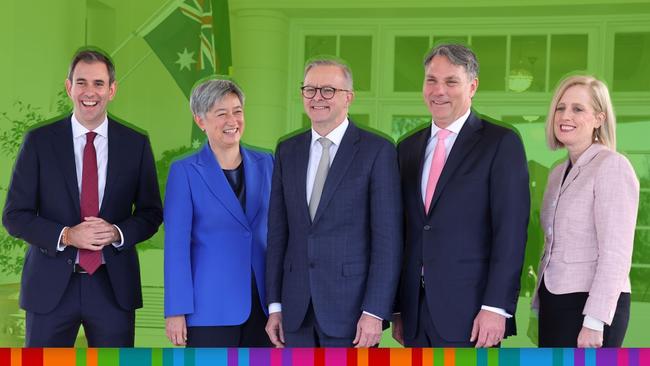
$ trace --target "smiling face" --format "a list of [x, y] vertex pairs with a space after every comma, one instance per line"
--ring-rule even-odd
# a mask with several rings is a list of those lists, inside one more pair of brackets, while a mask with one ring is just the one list
[[210, 110], [203, 116], [194, 115], [194, 120], [201, 129], [205, 131], [211, 147], [219, 149], [227, 149], [233, 147], [238, 147], [242, 135], [244, 131], [244, 113], [242, 104], [237, 95], [233, 93], [229, 93], [220, 100], [216, 101]]
[[[337, 90], [333, 98], [329, 99], [324, 99], [319, 90], [311, 100], [303, 96], [304, 110], [309, 117], [313, 128], [322, 134], [322, 131], [330, 131], [340, 124], [344, 120], [348, 113], [348, 109], [353, 99], [353, 93], [339, 90]], [[351, 89], [349, 83], [346, 79], [340, 67], [332, 65], [321, 65], [312, 67], [305, 76], [303, 86], [309, 86], [318, 88], [323, 87], [332, 87], [338, 89]]]
[[108, 102], [112, 100], [115, 94], [116, 88], [116, 82], [110, 84], [108, 70], [105, 64], [101, 62], [93, 62], [89, 63], [81, 61], [77, 63], [73, 71], [71, 80], [66, 79], [66, 90], [68, 95], [72, 101], [74, 106], [74, 113], [79, 122], [87, 128], [91, 130], [101, 124], [106, 116]]
[[463, 66], [451, 63], [447, 57], [439, 55], [433, 57], [425, 70], [425, 77], [423, 87], [423, 94], [424, 100], [437, 126], [441, 128], [445, 128], [455, 120], [464, 114], [470, 108], [472, 99], [478, 87], [478, 78], [471, 79]]
[[554, 133], [558, 141], [565, 145], [570, 152], [576, 153], [580, 153], [590, 146], [593, 141], [594, 129], [599, 128], [603, 122], [606, 116], [601, 112], [597, 113], [593, 107], [592, 97], [586, 86], [580, 85], [575, 85], [568, 88], [561, 97], [556, 107], [553, 121]]

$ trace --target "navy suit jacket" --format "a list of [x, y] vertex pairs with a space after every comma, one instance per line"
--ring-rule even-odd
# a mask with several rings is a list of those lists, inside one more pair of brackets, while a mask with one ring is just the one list
[[[20, 305], [23, 309], [37, 313], [47, 313], [55, 308], [63, 295], [73, 271], [77, 251], [76, 247], [68, 246], [62, 252], [57, 251], [57, 243], [62, 229], [66, 226], [73, 227], [81, 222], [79, 196], [75, 166], [72, 131], [70, 117], [34, 129], [27, 133], [15, 164], [3, 214], [3, 224], [11, 235], [24, 240], [28, 245], [21, 280]], [[147, 137], [109, 118], [108, 123], [108, 159], [106, 184], [99, 217], [119, 227], [124, 237], [124, 245], [118, 249], [108, 244], [102, 251], [110, 281], [118, 304], [125, 310], [132, 310], [142, 306], [139, 266], [135, 244], [151, 237], [157, 230], [162, 220], [162, 208], [152, 151]]]
[[[431, 126], [421, 129], [401, 142], [398, 147], [399, 160], [402, 182], [405, 217], [405, 257], [397, 303], [404, 322], [405, 337], [411, 338], [415, 336], [418, 320], [421, 268], [424, 267], [426, 299], [434, 325], [442, 337], [449, 341], [469, 341], [473, 320], [483, 305], [501, 308], [514, 316], [520, 285], [520, 276], [524, 255], [530, 204], [527, 165], [524, 149], [520, 138], [512, 131], [481, 119], [472, 111], [460, 132], [447, 159], [434, 193], [429, 214], [425, 214], [421, 190], [421, 180], [426, 146], [431, 134]], [[506, 336], [515, 334], [514, 317], [506, 322]]]
[[284, 331], [295, 331], [300, 327], [311, 300], [318, 323], [325, 334], [334, 337], [354, 337], [359, 317], [363, 310], [388, 320], [391, 316], [401, 260], [402, 236], [402, 217], [399, 176], [396, 151], [392, 143], [378, 136], [358, 128], [351, 122], [345, 133], [331, 166], [313, 223], [310, 218], [306, 196], [306, 181], [312, 131], [307, 131], [282, 142], [277, 147], [271, 195], [267, 257], [267, 303], [281, 302]]
[[246, 209], [244, 210], [207, 142], [200, 151], [172, 164], [166, 188], [164, 217], [165, 227], [165, 316], [185, 314], [188, 326], [225, 326], [242, 324], [249, 318], [251, 307], [251, 269], [253, 270], [260, 298], [253, 300], [264, 304], [265, 253], [266, 249], [268, 210], [273, 164], [272, 155], [241, 147], [246, 194]]

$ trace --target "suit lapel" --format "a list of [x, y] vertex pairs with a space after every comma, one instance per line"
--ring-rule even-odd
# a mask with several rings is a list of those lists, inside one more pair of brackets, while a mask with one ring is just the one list
[[431, 125], [428, 125], [428, 127], [420, 131], [414, 140], [414, 144], [410, 151], [411, 157], [407, 161], [417, 162], [416, 164], [412, 164], [408, 167], [406, 180], [402, 183], [409, 185], [403, 188], [412, 193], [409, 195], [416, 201], [415, 204], [418, 209], [419, 214], [421, 218], [425, 218], [425, 209], [422, 197], [422, 190], [421, 183], [425, 160], [426, 148], [431, 135]]
[[103, 197], [100, 209], [100, 217], [110, 201], [111, 190], [115, 185], [120, 172], [119, 173], [120, 166], [119, 162], [130, 158], [127, 156], [123, 156], [125, 149], [122, 145], [124, 142], [119, 130], [115, 124], [109, 117], [108, 122], [108, 156], [106, 176], [106, 180]]
[[264, 182], [259, 161], [252, 158], [248, 150], [241, 146], [240, 149], [244, 166], [244, 175], [246, 191], [246, 207], [245, 216], [247, 217], [249, 224], [253, 222], [260, 207], [261, 198], [260, 197], [262, 190], [261, 186]]
[[311, 130], [309, 130], [295, 137], [297, 139], [296, 143], [293, 147], [292, 151], [288, 152], [289, 157], [288, 161], [284, 165], [283, 169], [289, 169], [289, 173], [288, 176], [292, 177], [290, 184], [296, 184], [297, 197], [296, 198], [299, 209], [303, 218], [307, 224], [311, 222], [306, 194], [306, 190], [307, 172], [309, 160], [311, 139]]
[[463, 126], [453, 146], [442, 171], [434, 193], [430, 207], [429, 214], [432, 212], [435, 205], [446, 185], [457, 169], [462, 163], [465, 157], [472, 149], [481, 137], [482, 123], [480, 119], [472, 112]]
[[[234, 218], [242, 224], [246, 228], [251, 228], [241, 206], [216, 159], [208, 143], [207, 142], [198, 154], [197, 163], [193, 164], [208, 188], [211, 192], [231, 214]], [[247, 190], [256, 188], [247, 186]], [[248, 172], [244, 171], [245, 176]]]
[[73, 205], [80, 218], [80, 210], [79, 191], [76, 173], [73, 138], [70, 117], [58, 123], [58, 125], [53, 131], [56, 136], [52, 140], [53, 149], [56, 156], [55, 162], [60, 165], [60, 169], [64, 176], [69, 193], [72, 199]]
[[564, 192], [579, 175], [582, 167], [588, 164], [597, 156], [599, 152], [607, 148], [602, 145], [597, 143], [594, 143], [587, 148], [580, 156], [562, 184], [560, 194]]
[[334, 195], [334, 193], [348, 169], [354, 158], [358, 149], [357, 143], [359, 139], [359, 129], [350, 121], [347, 129], [339, 146], [331, 166], [324, 184], [323, 191], [313, 222], [314, 225], [318, 220]]

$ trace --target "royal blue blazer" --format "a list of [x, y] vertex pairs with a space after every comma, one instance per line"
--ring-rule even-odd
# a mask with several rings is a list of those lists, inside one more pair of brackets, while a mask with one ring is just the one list
[[262, 307], [266, 311], [265, 300], [265, 260], [268, 212], [273, 161], [271, 154], [241, 147], [246, 193], [246, 209], [244, 210], [228, 182], [208, 143], [199, 152], [175, 162], [171, 165], [166, 187], [164, 210], [165, 245], [164, 254], [165, 316], [186, 315], [187, 326], [225, 326], [242, 324], [249, 318], [251, 307], [251, 268], [254, 273]]

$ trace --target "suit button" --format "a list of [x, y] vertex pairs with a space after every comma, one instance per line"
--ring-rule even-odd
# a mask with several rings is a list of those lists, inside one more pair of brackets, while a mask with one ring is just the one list
[[426, 231], [429, 231], [431, 228], [431, 226], [429, 225], [425, 225], [423, 229]]
[[40, 252], [43, 254], [47, 254], [47, 249], [41, 248], [40, 247]]
[[315, 269], [315, 263], [314, 262], [310, 262], [309, 265], [309, 267], [313, 269], [314, 267]]
[[73, 263], [72, 259], [68, 259], [67, 262], [67, 264], [73, 264]]

